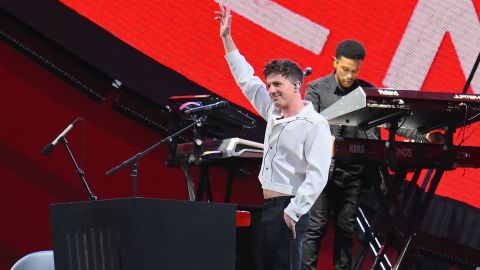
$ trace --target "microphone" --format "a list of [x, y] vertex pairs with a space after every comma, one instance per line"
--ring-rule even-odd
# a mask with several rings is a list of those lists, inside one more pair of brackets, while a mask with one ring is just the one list
[[60, 133], [52, 142], [46, 145], [45, 146], [42, 150], [41, 153], [45, 156], [49, 155], [53, 149], [54, 147], [59, 141], [62, 138], [82, 119], [83, 118], [79, 117], [77, 118]]
[[227, 101], [220, 101], [218, 102], [202, 106], [195, 107], [186, 109], [184, 112], [186, 114], [190, 114], [203, 111], [208, 111], [224, 107], [228, 105], [230, 103]]
[[311, 67], [306, 67], [303, 71], [303, 76], [304, 78], [310, 75], [311, 75], [311, 74], [313, 70]]

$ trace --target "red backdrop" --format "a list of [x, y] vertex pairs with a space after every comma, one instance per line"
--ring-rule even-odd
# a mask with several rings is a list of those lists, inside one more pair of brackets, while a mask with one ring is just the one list
[[[480, 41], [480, 24], [478, 20], [480, 1], [432, 0], [385, 1], [379, 0], [360, 0], [341, 5], [338, 1], [322, 1], [256, 0], [244, 1], [222, 0], [209, 1], [187, 0], [181, 1], [171, 0], [138, 2], [133, 0], [111, 1], [85, 0], [61, 0], [64, 4], [157, 61], [173, 69], [211, 91], [251, 110], [251, 107], [239, 91], [231, 77], [223, 56], [223, 48], [218, 35], [218, 25], [213, 19], [218, 2], [232, 6], [233, 13], [233, 35], [237, 45], [257, 71], [261, 71], [264, 63], [273, 58], [290, 58], [304, 67], [311, 66], [314, 72], [307, 81], [332, 72], [332, 58], [337, 43], [342, 40], [354, 38], [362, 42], [367, 49], [367, 57], [362, 69], [360, 76], [378, 86], [415, 90], [453, 92], [461, 92], [478, 53]], [[476, 179], [479, 171], [472, 169], [447, 172], [436, 193], [463, 201], [480, 208], [480, 185]], [[465, 129], [466, 140], [464, 144], [478, 145], [475, 126]], [[468, 92], [480, 92], [480, 75], [478, 71]]]

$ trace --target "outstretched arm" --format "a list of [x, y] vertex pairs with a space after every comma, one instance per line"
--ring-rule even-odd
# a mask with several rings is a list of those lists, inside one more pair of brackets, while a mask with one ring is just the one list
[[220, 36], [222, 40], [226, 54], [227, 54], [237, 49], [231, 35], [231, 24], [232, 18], [229, 7], [225, 7], [220, 4], [219, 5], [220, 11], [215, 11], [216, 15], [215, 20], [219, 21], [220, 23]]
[[255, 76], [253, 68], [240, 53], [233, 41], [231, 34], [231, 23], [232, 17], [230, 13], [230, 9], [220, 5], [220, 11], [215, 11], [216, 15], [215, 19], [220, 23], [220, 36], [223, 42], [224, 48], [226, 53], [225, 57], [234, 78], [237, 84], [241, 89], [244, 94], [258, 112], [264, 119], [268, 119], [268, 111], [271, 104], [272, 104], [268, 93], [266, 89], [265, 85], [259, 77]]

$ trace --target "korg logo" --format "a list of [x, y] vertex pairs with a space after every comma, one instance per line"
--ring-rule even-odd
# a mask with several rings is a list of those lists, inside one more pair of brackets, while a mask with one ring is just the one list
[[355, 154], [364, 154], [365, 152], [365, 145], [357, 144], [353, 144], [349, 145], [349, 152]]
[[403, 157], [408, 157], [406, 158], [413, 157], [413, 152], [412, 148], [406, 147], [396, 148], [396, 156]]
[[399, 96], [399, 93], [395, 90], [386, 90], [378, 89], [378, 93], [381, 95], [390, 96]]

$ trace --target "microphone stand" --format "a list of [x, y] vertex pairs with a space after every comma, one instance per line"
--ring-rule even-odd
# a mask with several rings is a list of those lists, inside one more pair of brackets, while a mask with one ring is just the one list
[[132, 166], [131, 167], [132, 189], [133, 197], [137, 197], [137, 187], [138, 165], [138, 160], [155, 149], [159, 146], [177, 136], [196, 125], [200, 125], [206, 121], [208, 115], [204, 115], [194, 121], [194, 122], [178, 131], [166, 137], [143, 151], [138, 153], [130, 158], [124, 161], [120, 164], [106, 172], [106, 175], [110, 175], [114, 173], [120, 169], [128, 165]]
[[74, 157], [66, 139], [65, 136], [63, 136], [58, 140], [61, 142], [65, 145], [66, 148], [70, 158], [72, 161], [76, 169], [77, 174], [80, 176], [82, 183], [85, 189], [88, 194], [90, 200], [95, 201], [93, 200], [97, 200], [97, 196], [94, 195], [89, 187], [85, 178], [85, 176], [84, 172], [79, 166]]

